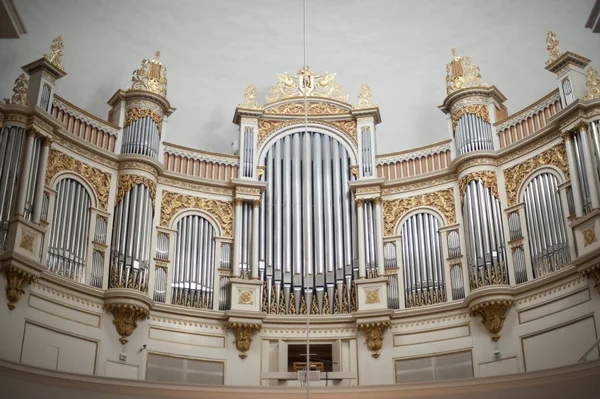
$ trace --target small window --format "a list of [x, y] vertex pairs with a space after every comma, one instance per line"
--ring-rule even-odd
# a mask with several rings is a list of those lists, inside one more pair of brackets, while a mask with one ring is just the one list
[[[318, 370], [322, 372], [329, 372], [333, 371], [333, 353], [331, 344], [310, 344], [310, 361], [312, 370]], [[288, 347], [288, 372], [295, 372], [306, 369], [306, 344], [290, 344]]]
[[408, 359], [398, 359], [395, 361], [396, 383], [406, 383], [436, 381], [469, 378], [473, 378], [473, 368], [471, 350], [459, 352]]

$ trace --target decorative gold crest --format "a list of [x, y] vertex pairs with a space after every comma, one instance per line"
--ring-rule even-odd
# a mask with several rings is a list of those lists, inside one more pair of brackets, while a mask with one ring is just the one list
[[587, 71], [585, 77], [586, 75], [586, 85], [588, 88], [588, 95], [584, 97], [584, 100], [591, 100], [596, 98], [600, 98], [600, 81], [598, 76], [598, 72], [594, 68], [590, 66]]
[[379, 287], [375, 289], [365, 290], [366, 297], [365, 300], [365, 304], [376, 304], [381, 302], [380, 299], [380, 292]]
[[253, 304], [252, 297], [252, 292], [250, 291], [243, 291], [239, 290], [238, 298], [239, 302], [237, 303], [247, 305], [251, 305]]
[[233, 217], [233, 207], [231, 202], [222, 201], [191, 196], [167, 191], [163, 191], [162, 196], [160, 225], [167, 228], [175, 214], [181, 210], [186, 209], [201, 209], [212, 215], [220, 225], [223, 231], [223, 235], [227, 237], [232, 237]]
[[61, 35], [53, 39], [52, 45], [50, 47], [50, 54], [44, 54], [44, 58], [45, 58], [60, 70], [64, 71], [64, 68], [62, 64], [62, 58], [64, 45], [62, 35]]
[[5, 98], [4, 101], [7, 104], [11, 103], [14, 104], [18, 104], [26, 106], [28, 105], [27, 99], [28, 83], [28, 79], [25, 73], [23, 73], [15, 80], [13, 90], [13, 94], [11, 99]]
[[353, 108], [358, 109], [373, 108], [378, 106], [371, 99], [372, 95], [370, 87], [366, 83], [362, 83], [360, 87], [358, 96], [359, 100], [358, 103]]
[[242, 108], [251, 109], [258, 109], [258, 110], [262, 109], [262, 105], [257, 102], [258, 95], [257, 97], [257, 87], [252, 84], [248, 84], [244, 90], [244, 101], [242, 104], [238, 104], [238, 107]]
[[562, 55], [562, 51], [559, 47], [559, 41], [556, 37], [556, 34], [552, 31], [548, 31], [546, 40], [547, 48], [550, 51], [549, 58], [546, 62], [546, 66], [551, 64]]
[[307, 96], [308, 97], [319, 97], [330, 98], [345, 102], [348, 101], [349, 96], [343, 94], [344, 90], [343, 86], [335, 80], [336, 73], [331, 73], [326, 72], [322, 75], [318, 75], [311, 71], [307, 65], [298, 70], [297, 75], [291, 75], [287, 73], [281, 74], [277, 74], [278, 81], [269, 90], [270, 94], [265, 97], [266, 102], [270, 103], [282, 99]]
[[454, 46], [452, 49], [453, 56], [453, 60], [447, 64], [447, 76], [446, 80], [447, 84], [447, 93], [448, 95], [458, 90], [473, 87], [488, 87], [488, 85], [481, 82], [480, 70], [478, 66], [472, 65], [470, 56], [460, 57], [456, 55], [456, 49]]
[[160, 54], [160, 50], [155, 50], [155, 60], [150, 60], [146, 59], [142, 60], [141, 68], [133, 71], [132, 83], [131, 90], [143, 90], [152, 92], [161, 96], [166, 97], [167, 93], [167, 68], [158, 61]]

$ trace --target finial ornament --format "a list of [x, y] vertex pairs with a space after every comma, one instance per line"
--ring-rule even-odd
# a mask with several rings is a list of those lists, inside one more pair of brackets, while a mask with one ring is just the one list
[[559, 41], [556, 36], [556, 34], [552, 31], [548, 31], [546, 40], [547, 48], [550, 51], [549, 58], [546, 62], [546, 66], [551, 64], [563, 54], [559, 46]]
[[342, 85], [335, 80], [336, 73], [328, 73], [326, 70], [322, 75], [318, 75], [311, 71], [307, 65], [300, 68], [295, 76], [287, 73], [281, 74], [277, 74], [278, 81], [269, 89], [270, 95], [265, 96], [266, 102], [270, 103], [278, 100], [295, 97], [302, 97], [305, 95], [308, 97], [320, 97], [329, 98], [345, 102], [349, 99], [349, 95], [344, 95], [344, 89]]
[[257, 95], [257, 87], [252, 84], [248, 84], [244, 90], [244, 101], [242, 104], [238, 104], [238, 107], [242, 108], [251, 109], [262, 109], [262, 107], [257, 101], [258, 96]]
[[59, 69], [63, 71], [65, 70], [62, 64], [62, 58], [64, 45], [62, 35], [61, 35], [53, 39], [52, 45], [50, 47], [50, 54], [44, 54], [44, 58], [45, 58], [51, 63]]
[[161, 64], [158, 60], [160, 56], [160, 52], [157, 48], [155, 52], [155, 59], [152, 60], [144, 59], [139, 69], [133, 71], [132, 83], [131, 90], [143, 90], [152, 92], [161, 96], [166, 97], [167, 93], [167, 68]]
[[590, 100], [600, 98], [600, 82], [599, 78], [598, 73], [594, 68], [590, 66], [585, 74], [586, 78], [586, 85], [588, 88], [588, 95], [584, 97], [584, 100]]
[[354, 109], [360, 109], [377, 107], [377, 104], [371, 100], [372, 95], [370, 87], [366, 83], [362, 83], [360, 87], [358, 97], [359, 99], [358, 104], [354, 106]]
[[28, 83], [28, 79], [25, 73], [23, 73], [15, 80], [13, 90], [13, 94], [11, 99], [5, 98], [4, 101], [7, 104], [18, 104], [26, 106], [28, 105], [27, 99]]
[[446, 79], [447, 85], [447, 93], [448, 95], [458, 90], [466, 88], [477, 87], [488, 87], [488, 85], [481, 82], [481, 76], [479, 67], [471, 64], [471, 60], [470, 56], [465, 56], [463, 57], [457, 56], [457, 51], [454, 46], [452, 49], [453, 58], [451, 62], [447, 64], [447, 75]]

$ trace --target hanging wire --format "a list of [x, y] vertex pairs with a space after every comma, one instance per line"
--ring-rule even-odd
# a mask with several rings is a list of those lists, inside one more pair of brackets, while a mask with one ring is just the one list
[[[309, 328], [310, 324], [310, 306], [307, 306], [306, 319], [306, 369], [305, 373], [306, 381], [306, 398], [310, 399], [310, 380], [309, 376], [310, 366], [310, 332]], [[306, 64], [307, 53], [306, 36], [306, 16], [307, 0], [303, 0], [303, 63], [304, 75], [307, 71]], [[303, 91], [304, 97], [304, 123], [305, 135], [308, 135], [308, 112], [307, 91], [305, 86]], [[305, 297], [308, 293], [305, 289]]]

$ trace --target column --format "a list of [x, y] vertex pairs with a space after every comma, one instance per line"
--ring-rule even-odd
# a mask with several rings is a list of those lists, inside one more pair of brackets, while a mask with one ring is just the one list
[[212, 310], [219, 311], [219, 305], [221, 292], [220, 287], [220, 275], [222, 247], [223, 243], [219, 237], [215, 237], [215, 259], [213, 281], [213, 299]]
[[27, 133], [27, 137], [25, 146], [25, 150], [22, 162], [22, 167], [21, 176], [19, 182], [19, 186], [17, 203], [16, 214], [22, 216], [24, 215], [24, 211], [26, 198], [27, 187], [30, 174], [32, 154], [35, 136], [35, 132], [30, 129]]
[[364, 200], [362, 199], [356, 199], [355, 201], [357, 209], [358, 236], [358, 245], [359, 279], [365, 279], [366, 277], [365, 259], [364, 226], [364, 208], [363, 210]]
[[43, 145], [41, 150], [40, 159], [38, 166], [37, 178], [35, 190], [33, 210], [33, 223], [40, 223], [44, 190], [45, 180], [49, 150], [52, 142], [52, 138], [46, 136], [43, 140], [42, 145]]
[[404, 281], [404, 277], [405, 279], [402, 260], [402, 237], [403, 236], [399, 235], [395, 242], [396, 248], [396, 255], [398, 271], [397, 273], [398, 279], [399, 304], [399, 308], [402, 309], [406, 308], [405, 302]]
[[382, 197], [376, 197], [373, 201], [375, 205], [375, 218], [376, 240], [377, 269], [377, 273], [380, 278], [385, 275], [383, 243], [382, 208]]
[[242, 209], [242, 199], [238, 198], [234, 198], [234, 228], [235, 230], [234, 235], [234, 239], [232, 274], [232, 278], [240, 278], [240, 268], [241, 241], [241, 237], [242, 231], [241, 227]]
[[574, 147], [573, 146], [572, 137], [570, 133], [565, 133], [563, 137], [565, 141], [567, 155], [570, 173], [570, 177], [572, 189], [575, 208], [576, 218], [583, 216], [582, 198], [582, 194], [580, 184], [578, 177], [579, 171], [575, 159]]
[[259, 216], [260, 200], [256, 199], [252, 201], [253, 206], [252, 213], [252, 252], [251, 277], [254, 281], [258, 279], [259, 265]]
[[598, 191], [598, 184], [595, 175], [595, 170], [590, 143], [589, 136], [587, 128], [587, 124], [581, 123], [578, 127], [582, 139], [584, 163], [586, 170], [586, 178], [588, 182], [590, 190], [591, 205], [592, 209], [596, 209], [600, 208], [600, 201]]
[[[525, 212], [525, 206], [523, 202], [518, 209], [520, 224], [522, 235], [523, 249], [525, 257], [527, 281], [533, 281], [534, 278], [533, 273], [533, 267], [531, 259], [531, 254], [529, 246], [529, 233], [527, 228], [527, 224]], [[511, 280], [511, 285], [517, 285], [515, 279]], [[567, 225], [565, 230], [571, 230]], [[568, 205], [566, 211], [568, 214]], [[514, 270], [513, 273], [514, 276]]]

